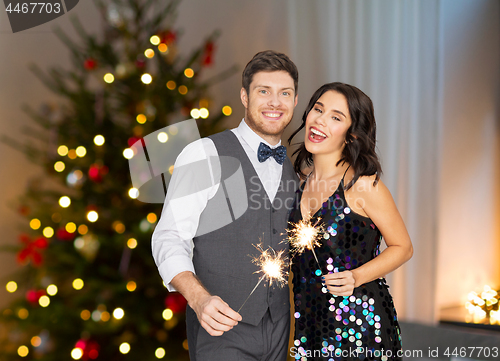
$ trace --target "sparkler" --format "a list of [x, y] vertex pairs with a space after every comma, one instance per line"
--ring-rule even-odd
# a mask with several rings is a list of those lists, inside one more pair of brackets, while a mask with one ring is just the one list
[[252, 263], [256, 264], [261, 269], [254, 273], [262, 273], [256, 285], [237, 312], [239, 312], [260, 284], [265, 277], [269, 280], [269, 285], [272, 285], [273, 281], [277, 283], [281, 288], [287, 281], [287, 273], [285, 269], [286, 262], [287, 260], [283, 249], [277, 252], [271, 247], [265, 250], [263, 249], [261, 243], [255, 246], [261, 253], [259, 256], [252, 259]]
[[321, 269], [314, 247], [320, 246], [321, 245], [318, 240], [319, 236], [325, 231], [323, 224], [320, 224], [320, 218], [312, 225], [311, 220], [310, 218], [306, 221], [303, 219], [296, 223], [288, 223], [294, 227], [287, 230], [288, 236], [288, 240], [293, 249], [295, 253], [303, 253], [306, 249], [311, 250], [318, 265], [319, 269]]

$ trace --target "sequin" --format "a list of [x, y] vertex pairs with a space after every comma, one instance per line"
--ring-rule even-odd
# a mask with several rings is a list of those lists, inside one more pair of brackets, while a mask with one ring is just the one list
[[[295, 329], [294, 345], [298, 348], [298, 355], [294, 356], [296, 360], [310, 361], [317, 358], [308, 357], [305, 352], [315, 350], [332, 352], [321, 360], [337, 361], [345, 359], [341, 356], [343, 350], [360, 349], [360, 358], [348, 358], [349, 361], [381, 360], [380, 355], [375, 358], [365, 357], [366, 350], [378, 351], [383, 350], [391, 350], [394, 356], [401, 347], [400, 331], [394, 306], [385, 279], [381, 278], [355, 288], [353, 294], [347, 297], [332, 295], [318, 276], [324, 274], [341, 272], [358, 268], [380, 254], [381, 233], [374, 223], [367, 218], [357, 214], [347, 205], [342, 186], [323, 205], [322, 211], [317, 213], [326, 230], [319, 241], [321, 245], [314, 249], [321, 266], [320, 270], [311, 251], [294, 255], [292, 264], [293, 278]], [[289, 221], [296, 224], [302, 217], [296, 203], [291, 211]], [[390, 357], [390, 361], [398, 361], [402, 358]]]

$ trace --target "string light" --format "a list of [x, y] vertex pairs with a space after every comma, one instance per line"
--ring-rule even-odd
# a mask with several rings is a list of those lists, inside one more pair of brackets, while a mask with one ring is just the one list
[[201, 108], [199, 111], [200, 117], [204, 119], [205, 119], [209, 116], [209, 112], [208, 109], [204, 108]]
[[154, 213], [150, 213], [147, 215], [147, 219], [149, 223], [155, 223], [157, 220], [157, 215]]
[[168, 320], [172, 319], [173, 315], [173, 311], [170, 309], [168, 308], [166, 309], [162, 312], [162, 316], [166, 321], [170, 321]]
[[133, 187], [129, 190], [128, 194], [130, 198], [134, 199], [138, 198], [139, 194], [139, 190], [137, 188]]
[[54, 231], [52, 227], [45, 227], [42, 232], [43, 234], [46, 238], [50, 238], [54, 235]]
[[105, 311], [104, 310], [101, 314], [101, 321], [106, 322], [110, 320], [111, 316], [109, 312]]
[[146, 49], [144, 53], [147, 58], [153, 58], [155, 54], [153, 49], [149, 48], [150, 49]]
[[232, 108], [229, 106], [227, 105], [222, 108], [222, 113], [226, 116], [230, 116], [232, 113]]
[[94, 144], [98, 145], [96, 146], [101, 146], [105, 143], [105, 139], [104, 136], [100, 135], [96, 135], [94, 138]]
[[152, 35], [154, 36], [151, 36], [150, 41], [152, 45], [158, 45], [160, 42], [160, 37], [156, 35]]
[[137, 243], [138, 244], [136, 239], [134, 238], [130, 238], [127, 242], [127, 246], [131, 249], [135, 249], [137, 247]]
[[125, 226], [122, 222], [118, 221], [114, 221], [116, 222], [113, 222], [112, 227], [117, 233], [122, 234], [125, 230]]
[[159, 44], [158, 48], [160, 52], [164, 53], [168, 51], [168, 46], [166, 44], [162, 43], [160, 44]]
[[90, 311], [86, 310], [82, 310], [80, 314], [80, 317], [84, 320], [86, 321], [90, 319], [91, 315]]
[[78, 146], [80, 147], [77, 147], [75, 151], [78, 157], [84, 157], [86, 154], [86, 148], [82, 146]]
[[134, 281], [129, 281], [126, 286], [127, 290], [130, 292], [132, 292], [136, 290], [137, 286], [136, 282]]
[[143, 124], [147, 121], [147, 117], [143, 114], [138, 114], [136, 118], [136, 120], [139, 124]]
[[87, 234], [88, 230], [88, 227], [84, 224], [83, 224], [78, 227], [78, 233], [82, 235], [83, 235]]
[[48, 286], [46, 290], [47, 290], [47, 293], [51, 296], [53, 296], [57, 294], [58, 290], [57, 286], [53, 284], [52, 284]]
[[70, 233], [74, 233], [75, 232], [77, 228], [75, 223], [73, 222], [68, 222], [65, 227], [65, 230]]
[[101, 311], [99, 310], [95, 310], [92, 312], [92, 316], [91, 316], [93, 321], [97, 322], [101, 320]]
[[123, 152], [123, 156], [127, 159], [129, 159], [133, 158], [134, 154], [134, 151], [130, 148], [126, 148]]
[[113, 312], [113, 317], [118, 320], [122, 319], [124, 316], [124, 310], [121, 308], [116, 308]]
[[67, 196], [62, 196], [59, 200], [59, 205], [64, 208], [68, 208], [71, 203], [71, 199]]
[[98, 219], [98, 214], [97, 212], [92, 210], [87, 213], [87, 219], [91, 222], [96, 222]]
[[165, 355], [166, 354], [165, 349], [160, 347], [161, 348], [157, 348], [155, 352], [155, 356], [159, 359], [163, 358]]
[[57, 172], [61, 172], [64, 171], [65, 167], [65, 166], [64, 162], [60, 161], [58, 161], [54, 164], [54, 168]]
[[84, 283], [82, 279], [78, 278], [72, 282], [73, 289], [74, 288], [76, 290], [80, 290], [84, 287]]
[[19, 356], [24, 357], [25, 357], [29, 354], [29, 350], [27, 346], [23, 345], [19, 347], [17, 351]]
[[164, 132], [160, 132], [157, 137], [158, 141], [162, 143], [166, 143], [168, 140], [168, 134]]
[[10, 293], [14, 293], [17, 289], [18, 287], [16, 282], [14, 281], [9, 281], [6, 285], [6, 290]]
[[32, 346], [36, 347], [40, 346], [42, 341], [40, 337], [38, 336], [34, 336], [33, 338], [32, 336], [31, 342]]
[[50, 303], [50, 298], [48, 296], [44, 295], [40, 297], [38, 301], [40, 305], [40, 306], [45, 307], [47, 307]]
[[60, 145], [57, 150], [58, 154], [61, 156], [66, 156], [68, 153], [68, 147], [64, 145]]
[[78, 348], [74, 348], [71, 352], [71, 356], [74, 360], [78, 360], [83, 356], [83, 352], [82, 349]]
[[190, 112], [190, 116], [194, 119], [198, 119], [200, 117], [200, 113], [199, 109], [195, 108], [193, 108]]
[[183, 95], [187, 94], [188, 90], [188, 88], [184, 85], [180, 85], [182, 86], [179, 86], [178, 90], [181, 95]]
[[171, 175], [173, 174], [174, 166], [175, 165], [171, 165], [168, 170]]
[[73, 160], [77, 158], [77, 155], [75, 150], [74, 149], [70, 149], [68, 153], [68, 157]]
[[23, 308], [22, 308], [18, 310], [18, 317], [21, 319], [26, 319], [29, 315], [29, 311], [27, 309]]
[[30, 221], [30, 227], [35, 230], [39, 229], [41, 227], [41, 223], [39, 219], [38, 219], [35, 218]]
[[125, 342], [124, 342], [119, 346], [119, 350], [122, 354], [126, 354], [130, 351], [130, 347], [129, 343]]
[[106, 73], [104, 76], [104, 81], [109, 84], [113, 83], [114, 81], [114, 75], [110, 73]]
[[168, 81], [166, 85], [169, 90], [174, 90], [176, 88], [176, 84], [175, 81], [171, 80], [169, 81]]
[[184, 71], [184, 75], [188, 78], [192, 78], [194, 76], [194, 72], [193, 69], [189, 68], [186, 68]]
[[141, 81], [145, 84], [150, 84], [152, 81], [152, 76], [148, 73], [144, 73], [141, 77]]

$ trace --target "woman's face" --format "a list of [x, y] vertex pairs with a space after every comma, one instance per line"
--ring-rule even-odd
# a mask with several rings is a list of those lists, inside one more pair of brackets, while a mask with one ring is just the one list
[[348, 130], [351, 125], [351, 119], [347, 100], [343, 94], [331, 90], [326, 92], [321, 96], [308, 114], [306, 120], [305, 148], [312, 154], [325, 154], [336, 153], [341, 154], [345, 145], [346, 135]]

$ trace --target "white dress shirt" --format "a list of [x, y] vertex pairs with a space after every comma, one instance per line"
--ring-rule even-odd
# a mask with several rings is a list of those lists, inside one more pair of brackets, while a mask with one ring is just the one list
[[[177, 198], [168, 196], [174, 193], [177, 187], [189, 187], [189, 178], [177, 179], [175, 169], [181, 166], [212, 157], [217, 157], [218, 153], [213, 141], [208, 138], [203, 138], [186, 146], [176, 160], [172, 177], [170, 181], [161, 216], [152, 236], [152, 253], [160, 274], [169, 291], [176, 291], [169, 283], [176, 275], [184, 271], [195, 272], [192, 261], [193, 239], [196, 234], [200, 217], [208, 202], [216, 193], [218, 189], [218, 182], [213, 182], [213, 175], [211, 186], [200, 191]], [[278, 189], [282, 173], [282, 167], [271, 157], [262, 163], [258, 160], [257, 151], [261, 141], [273, 148], [278, 147], [282, 142], [272, 146], [253, 131], [243, 119], [238, 127], [230, 130], [235, 134], [257, 173], [271, 202], [273, 201]]]

